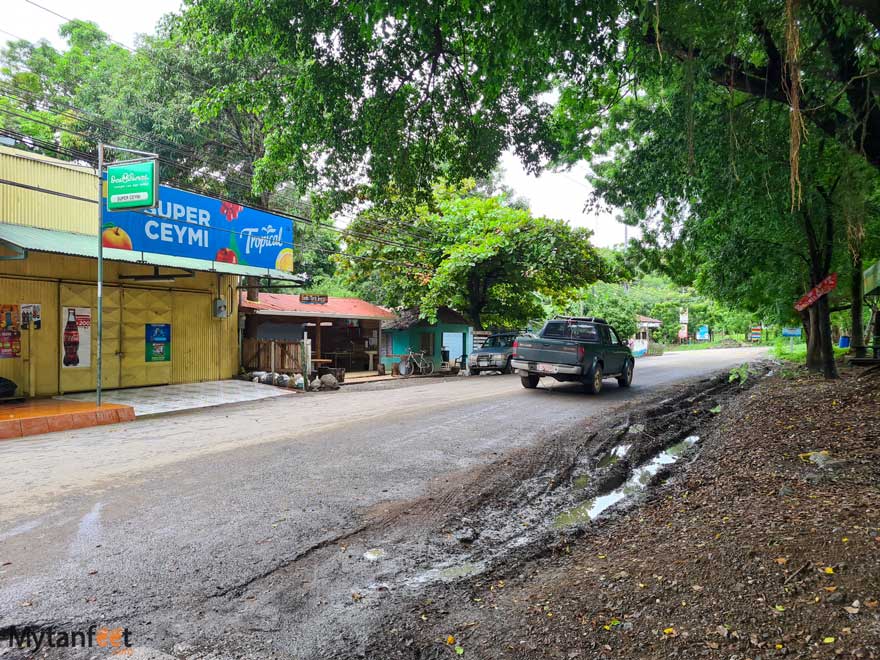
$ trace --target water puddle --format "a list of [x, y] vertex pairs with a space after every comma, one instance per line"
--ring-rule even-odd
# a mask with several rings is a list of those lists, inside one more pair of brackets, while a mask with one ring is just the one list
[[473, 576], [487, 569], [484, 561], [475, 562], [465, 561], [454, 565], [434, 568], [415, 578], [414, 582], [419, 583], [425, 583], [437, 581], [450, 582], [463, 578]]
[[628, 444], [624, 445], [619, 445], [615, 447], [609, 452], [602, 456], [597, 463], [597, 468], [604, 468], [615, 464], [624, 457], [631, 447], [631, 445]]
[[[561, 528], [576, 525], [594, 520], [601, 513], [613, 505], [644, 490], [654, 476], [665, 466], [675, 463], [687, 450], [698, 442], [698, 436], [690, 436], [668, 447], [648, 461], [634, 469], [632, 476], [621, 486], [605, 494], [596, 497], [558, 515], [554, 520], [554, 527]], [[630, 445], [620, 445], [606, 455], [614, 457], [618, 460], [630, 449]], [[598, 467], [603, 467], [601, 460]]]

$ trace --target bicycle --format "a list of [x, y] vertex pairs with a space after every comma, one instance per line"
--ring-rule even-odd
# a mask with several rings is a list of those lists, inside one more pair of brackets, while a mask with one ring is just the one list
[[421, 375], [429, 375], [433, 373], [434, 367], [433, 360], [426, 359], [424, 351], [418, 352], [414, 352], [410, 346], [407, 355], [403, 358], [399, 364], [399, 374], [406, 377], [413, 375], [416, 371]]

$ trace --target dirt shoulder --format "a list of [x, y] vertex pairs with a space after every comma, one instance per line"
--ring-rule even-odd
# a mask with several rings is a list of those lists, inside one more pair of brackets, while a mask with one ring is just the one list
[[[671, 471], [657, 473], [639, 505], [543, 536], [540, 548], [512, 555], [487, 572], [431, 587], [383, 616], [368, 640], [365, 656], [372, 658], [689, 658], [697, 656], [734, 658], [803, 657], [880, 658], [880, 377], [858, 378], [860, 371], [845, 371], [840, 382], [825, 382], [802, 371], [786, 369], [764, 378], [753, 376], [749, 388], [706, 413], [712, 401], [685, 400], [701, 423], [699, 446]], [[595, 456], [620, 444], [621, 435], [641, 430], [631, 423], [602, 446], [601, 438], [590, 439]], [[671, 441], [644, 431], [631, 453], [648, 446], [653, 451]], [[686, 410], [664, 413], [662, 405], [656, 414], [669, 416], [681, 428]], [[575, 477], [569, 466], [563, 478]]]

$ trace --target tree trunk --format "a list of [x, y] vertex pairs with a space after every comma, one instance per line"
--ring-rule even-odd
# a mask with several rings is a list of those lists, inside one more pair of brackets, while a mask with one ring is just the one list
[[860, 358], [867, 356], [864, 341], [863, 312], [863, 261], [861, 253], [853, 254], [851, 281], [851, 343], [855, 357]]
[[820, 298], [814, 305], [818, 319], [820, 343], [821, 361], [821, 370], [824, 377], [830, 379], [837, 378], [838, 376], [833, 348], [833, 344], [830, 319], [830, 308], [827, 295]]
[[818, 372], [821, 371], [822, 359], [820, 345], [820, 335], [818, 321], [818, 317], [815, 306], [801, 312], [802, 321], [807, 342], [807, 348], [806, 365], [809, 370]]

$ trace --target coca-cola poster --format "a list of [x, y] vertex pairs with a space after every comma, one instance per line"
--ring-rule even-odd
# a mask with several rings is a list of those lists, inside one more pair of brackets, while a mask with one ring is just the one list
[[62, 307], [62, 368], [91, 368], [91, 342], [92, 312], [90, 308], [72, 307]]

